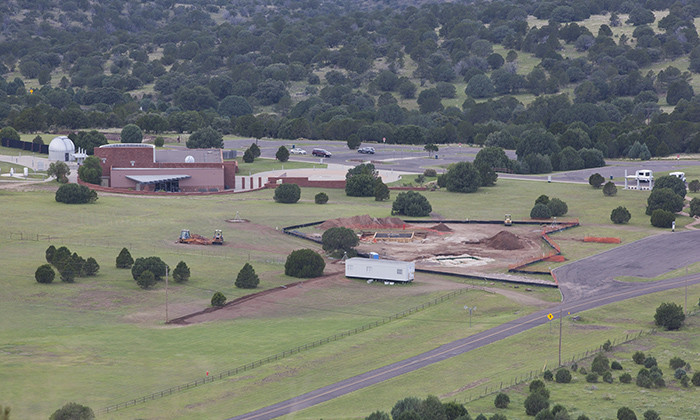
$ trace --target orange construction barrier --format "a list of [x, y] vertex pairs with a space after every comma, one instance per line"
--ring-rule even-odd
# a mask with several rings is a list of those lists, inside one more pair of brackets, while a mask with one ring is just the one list
[[584, 238], [584, 242], [608, 243], [613, 244], [617, 244], [621, 243], [621, 239], [620, 238], [610, 237], [593, 237], [587, 236], [585, 237]]

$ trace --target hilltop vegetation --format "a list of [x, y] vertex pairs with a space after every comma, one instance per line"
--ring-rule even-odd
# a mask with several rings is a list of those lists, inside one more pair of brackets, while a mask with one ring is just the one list
[[[244, 1], [229, 4], [210, 0], [175, 2], [170, 0], [97, 2], [92, 0], [31, 2], [11, 0], [0, 6], [3, 22], [0, 43], [0, 126], [13, 126], [17, 131], [101, 129], [134, 123], [147, 133], [191, 133], [208, 126], [224, 134], [262, 137], [381, 141], [410, 144], [465, 142], [517, 149], [524, 173], [543, 165], [537, 154], [551, 159], [553, 169], [577, 169], [578, 162], [570, 163], [571, 150], [585, 154], [596, 149], [609, 158], [626, 156], [637, 142], [655, 156], [700, 151], [698, 106], [693, 89], [693, 75], [700, 71], [700, 44], [694, 21], [700, 14], [700, 2], [623, 1], [514, 1], [431, 3], [292, 0]], [[531, 137], [544, 137], [550, 144], [546, 147], [520, 147]]]

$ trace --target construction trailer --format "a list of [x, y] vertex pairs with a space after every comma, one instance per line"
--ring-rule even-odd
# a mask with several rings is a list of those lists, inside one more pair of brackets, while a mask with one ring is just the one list
[[401, 282], [410, 282], [414, 280], [415, 266], [414, 262], [380, 259], [371, 259], [356, 257], [345, 260], [345, 273], [346, 277], [367, 279], [380, 281]]

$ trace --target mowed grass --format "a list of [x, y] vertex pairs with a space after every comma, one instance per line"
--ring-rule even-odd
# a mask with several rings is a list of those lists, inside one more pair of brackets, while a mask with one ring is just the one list
[[[255, 159], [253, 163], [247, 163], [243, 161], [242, 157], [237, 157], [235, 160], [238, 166], [238, 175], [245, 176], [263, 172], [289, 169], [314, 168], [327, 168], [327, 164], [323, 164], [311, 162], [306, 162], [293, 160], [285, 162], [281, 162], [275, 159], [259, 158]], [[295, 155], [290, 155], [290, 159], [294, 159]], [[310, 155], [310, 150], [306, 152]]]
[[[26, 192], [0, 191], [0, 197], [7, 222], [0, 229], [0, 256], [3, 318], [0, 322], [0, 349], [4, 356], [0, 365], [0, 381], [5, 384], [3, 396], [18, 418], [45, 417], [66, 402], [77, 400], [96, 409], [203, 377], [204, 371], [215, 373], [366, 324], [433, 299], [446, 291], [411, 292], [422, 280], [407, 289], [375, 287], [351, 281], [347, 286], [315, 290], [282, 305], [262, 298], [263, 311], [232, 320], [181, 327], [164, 327], [165, 295], [162, 283], [148, 291], [139, 290], [128, 271], [115, 269], [114, 260], [122, 247], [127, 247], [134, 257], [157, 255], [173, 268], [182, 259], [192, 268], [192, 279], [185, 285], [170, 284], [169, 296], [171, 318], [206, 308], [214, 291], [222, 291], [230, 300], [248, 293], [232, 286], [238, 272], [245, 262], [250, 262], [261, 278], [260, 290], [297, 281], [284, 275], [283, 261], [292, 249], [307, 248], [319, 249], [317, 245], [282, 234], [278, 229], [289, 225], [364, 214], [380, 217], [390, 216], [391, 202], [377, 202], [370, 198], [348, 198], [342, 190], [302, 189], [302, 201], [291, 206], [272, 202], [273, 190], [226, 196], [161, 198], [101, 195], [95, 205], [69, 206], [54, 202], [55, 187]], [[230, 413], [227, 396], [235, 395], [235, 412], [244, 412], [269, 402], [416, 354], [474, 331], [503, 323], [535, 310], [496, 295], [475, 291], [419, 314], [297, 356], [303, 366], [290, 368], [289, 358], [225, 382], [239, 384], [243, 389], [221, 391], [225, 400], [219, 408], [219, 397], [202, 397], [215, 389], [207, 387], [116, 414], [114, 418], [155, 417], [193, 413]], [[500, 180], [497, 186], [469, 195], [426, 191], [436, 214], [446, 218], [470, 218], [494, 218], [494, 212], [514, 212], [514, 218], [525, 217], [537, 196], [543, 193], [566, 200], [574, 217], [605, 229], [619, 229], [594, 212], [610, 208], [601, 192], [586, 186]], [[93, 256], [102, 267], [98, 276], [71, 284], [40, 285], [33, 280], [34, 270], [44, 262], [44, 252], [48, 244], [65, 245], [85, 258]], [[183, 246], [175, 242], [183, 227], [207, 237], [222, 228], [228, 247]], [[626, 239], [658, 232], [633, 214], [632, 223], [618, 231]], [[643, 208], [647, 193], [633, 192], [615, 197], [615, 205]], [[472, 303], [480, 308], [472, 331], [463, 330], [466, 320], [463, 306]], [[328, 205], [314, 205], [313, 196], [322, 190], [330, 196]], [[556, 290], [541, 292], [543, 301], [552, 302]], [[229, 224], [236, 212], [250, 223]], [[280, 380], [301, 373], [301, 384]]]

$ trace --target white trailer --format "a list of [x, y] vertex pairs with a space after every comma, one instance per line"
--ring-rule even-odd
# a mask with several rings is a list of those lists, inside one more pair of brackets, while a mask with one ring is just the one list
[[414, 279], [415, 267], [414, 262], [410, 262], [393, 260], [371, 259], [356, 257], [345, 260], [345, 273], [346, 277], [350, 277], [359, 278], [382, 281], [401, 282], [409, 282]]

